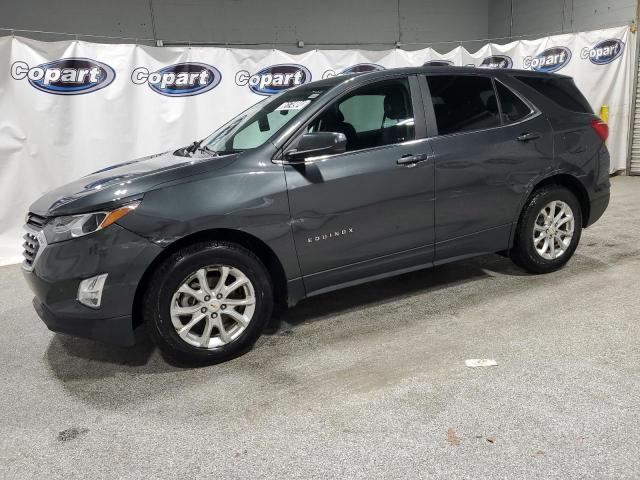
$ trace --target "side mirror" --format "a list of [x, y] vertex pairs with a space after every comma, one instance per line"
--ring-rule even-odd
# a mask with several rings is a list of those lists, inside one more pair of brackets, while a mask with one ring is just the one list
[[296, 149], [288, 151], [285, 155], [286, 161], [293, 163], [301, 162], [308, 158], [341, 153], [346, 151], [347, 138], [343, 133], [333, 132], [314, 132], [303, 134], [299, 141]]

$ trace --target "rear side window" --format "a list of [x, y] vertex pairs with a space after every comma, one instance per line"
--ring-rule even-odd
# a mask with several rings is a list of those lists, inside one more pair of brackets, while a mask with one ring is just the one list
[[501, 108], [504, 123], [507, 124], [519, 121], [528, 116], [532, 111], [530, 107], [508, 88], [498, 81], [496, 81], [496, 88]]
[[572, 112], [587, 113], [593, 113], [591, 107], [586, 99], [578, 89], [571, 78], [557, 78], [539, 77], [517, 76], [515, 78], [524, 83], [561, 107]]
[[492, 81], [489, 77], [462, 75], [435, 75], [427, 77], [437, 123], [438, 134], [442, 135], [479, 130], [501, 126], [497, 101]]

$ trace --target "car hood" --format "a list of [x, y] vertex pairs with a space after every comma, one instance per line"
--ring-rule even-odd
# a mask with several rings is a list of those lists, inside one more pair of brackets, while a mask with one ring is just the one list
[[160, 184], [171, 182], [202, 173], [225, 166], [237, 158], [238, 154], [222, 156], [212, 156], [208, 154], [195, 155], [191, 157], [185, 157], [170, 151], [119, 164], [100, 170], [48, 192], [31, 205], [30, 212], [43, 216], [55, 216], [79, 213], [95, 210], [113, 208], [129, 199], [133, 200]]

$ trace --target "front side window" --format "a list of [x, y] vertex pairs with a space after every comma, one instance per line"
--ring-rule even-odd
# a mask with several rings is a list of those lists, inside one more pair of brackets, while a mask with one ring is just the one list
[[438, 134], [442, 135], [479, 130], [501, 126], [497, 100], [491, 79], [487, 77], [467, 75], [435, 75], [426, 77], [431, 95], [438, 130]]
[[503, 119], [505, 124], [517, 122], [528, 116], [532, 112], [531, 108], [514, 93], [500, 82], [496, 81], [496, 88], [501, 108]]
[[351, 151], [404, 142], [415, 138], [415, 129], [409, 83], [407, 79], [403, 78], [378, 82], [358, 89], [328, 106], [308, 128], [307, 132], [315, 132], [322, 131], [343, 133], [347, 139], [347, 151]]
[[302, 86], [268, 98], [249, 108], [202, 141], [202, 146], [219, 154], [232, 153], [259, 147], [320, 98], [330, 87]]

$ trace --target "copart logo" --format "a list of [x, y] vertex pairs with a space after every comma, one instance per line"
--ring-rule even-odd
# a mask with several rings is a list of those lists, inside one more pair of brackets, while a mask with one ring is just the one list
[[311, 72], [306, 67], [296, 64], [279, 64], [263, 68], [256, 73], [252, 74], [245, 70], [238, 71], [235, 78], [236, 84], [240, 86], [249, 86], [250, 90], [259, 95], [272, 95], [296, 86], [310, 82], [312, 78]]
[[593, 64], [600, 65], [609, 64], [622, 55], [625, 45], [620, 39], [609, 39], [600, 42], [591, 48], [586, 47], [581, 50], [581, 58], [584, 60], [589, 59]]
[[566, 47], [553, 47], [545, 50], [533, 58], [529, 56], [524, 58], [524, 68], [544, 72], [555, 72], [563, 68], [570, 62], [572, 55], [571, 51]]
[[221, 74], [218, 69], [210, 65], [204, 63], [190, 62], [186, 62], [168, 66], [154, 72], [150, 73], [148, 69], [144, 67], [139, 67], [133, 70], [131, 77], [132, 82], [137, 85], [147, 84], [149, 88], [157, 93], [167, 96], [176, 97], [191, 96], [201, 94], [211, 90], [217, 86], [221, 80]]
[[360, 73], [379, 71], [385, 70], [385, 67], [377, 64], [369, 63], [361, 63], [349, 67], [340, 71], [337, 74], [334, 70], [330, 69], [324, 72], [322, 78], [324, 79], [336, 76], [337, 75], [342, 75]]
[[424, 63], [423, 66], [453, 66], [454, 62], [453, 61], [445, 60], [432, 60]]
[[114, 69], [107, 64], [86, 58], [66, 58], [31, 67], [24, 61], [15, 61], [11, 67], [11, 76], [16, 80], [27, 80], [33, 87], [43, 92], [60, 95], [79, 95], [93, 92], [106, 87], [114, 81], [116, 75]]
[[483, 68], [508, 69], [513, 68], [513, 61], [510, 56], [500, 55], [494, 55], [485, 58], [478, 67]]

